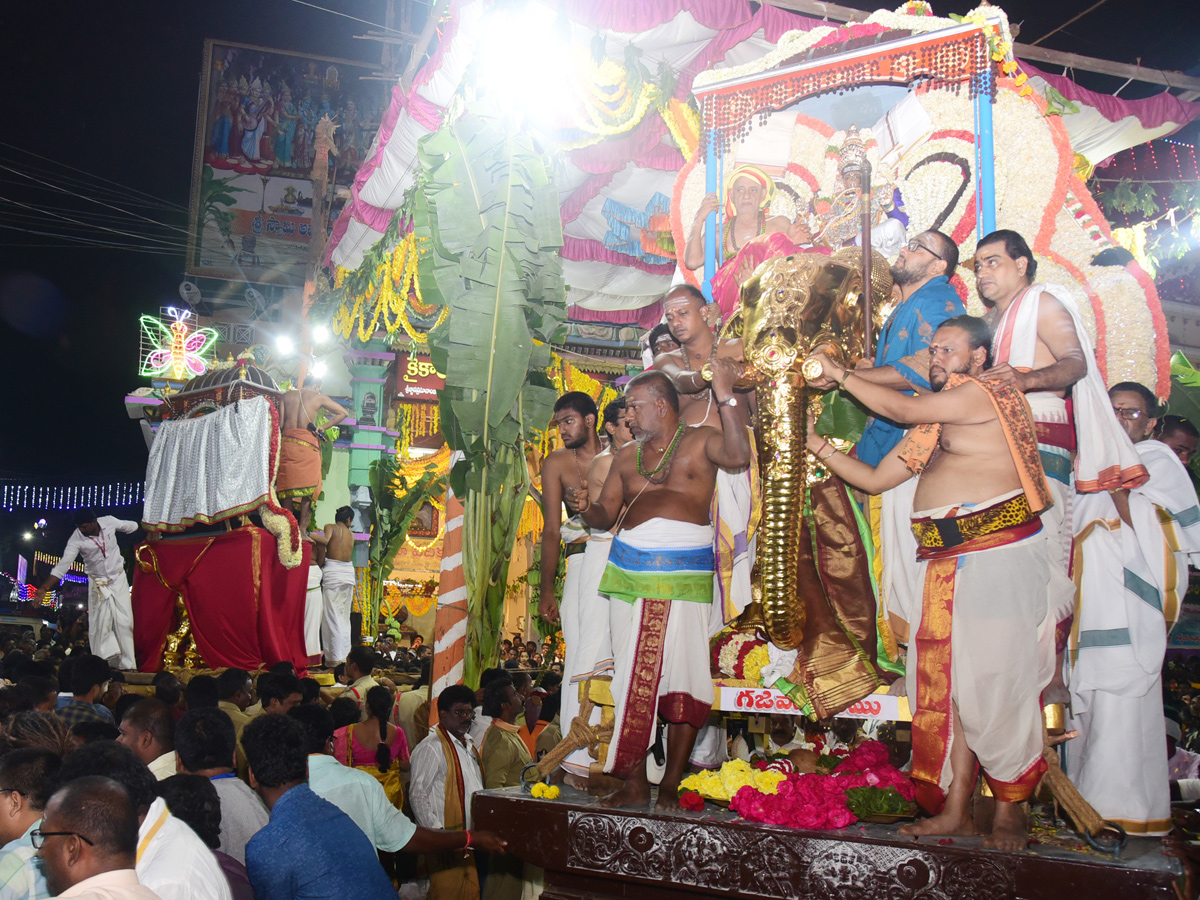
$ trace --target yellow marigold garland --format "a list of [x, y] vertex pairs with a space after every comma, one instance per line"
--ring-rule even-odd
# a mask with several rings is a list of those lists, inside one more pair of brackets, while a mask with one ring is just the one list
[[[367, 289], [359, 296], [345, 299], [333, 317], [331, 326], [335, 333], [347, 341], [356, 331], [359, 341], [364, 343], [370, 340], [381, 323], [389, 336], [402, 328], [411, 339], [419, 344], [427, 343], [426, 333], [417, 331], [407, 316], [409, 307], [420, 316], [430, 316], [438, 306], [424, 303], [417, 268], [420, 253], [415, 233], [409, 232], [378, 267]], [[349, 272], [339, 267], [334, 273], [334, 287], [342, 287]], [[444, 323], [449, 314], [449, 307], [443, 306], [433, 329]]]
[[669, 98], [666, 103], [660, 104], [660, 112], [674, 141], [681, 151], [685, 159], [690, 159], [698, 149], [700, 132], [698, 115], [688, 104], [676, 98]]

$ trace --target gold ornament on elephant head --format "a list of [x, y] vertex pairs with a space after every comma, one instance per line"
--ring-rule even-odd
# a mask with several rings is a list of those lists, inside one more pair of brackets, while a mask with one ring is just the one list
[[[758, 534], [758, 557], [752, 576], [753, 597], [761, 604], [761, 615], [769, 639], [783, 650], [800, 646], [806, 622], [804, 606], [797, 596], [797, 572], [803, 550], [797, 525], [803, 512], [806, 488], [812, 477], [828, 477], [824, 469], [813, 462], [806, 448], [806, 421], [810, 406], [819, 401], [819, 392], [809, 384], [821, 374], [809, 364], [808, 355], [820, 349], [847, 366], [864, 356], [862, 295], [864, 288], [860, 251], [852, 247], [830, 256], [809, 252], [770, 259], [761, 264], [741, 288], [741, 308], [727, 330], [741, 331], [746, 369], [741, 385], [757, 387], [758, 419], [756, 437], [762, 484], [762, 514]], [[879, 310], [890, 294], [892, 283], [886, 260], [876, 253], [872, 267], [873, 310]], [[754, 617], [760, 610], [747, 611]]]

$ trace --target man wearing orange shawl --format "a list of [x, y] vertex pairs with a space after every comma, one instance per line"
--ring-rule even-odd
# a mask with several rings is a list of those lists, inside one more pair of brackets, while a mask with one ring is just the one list
[[467, 848], [426, 854], [430, 877], [429, 900], [480, 900], [480, 888], [474, 857], [463, 850], [471, 848], [471, 798], [476, 791], [483, 789], [483, 778], [478, 750], [470, 737], [469, 728], [474, 719], [475, 692], [463, 685], [450, 685], [437, 698], [439, 722], [412, 752], [409, 798], [416, 824], [427, 828], [467, 831], [468, 835]]
[[836, 452], [809, 427], [808, 448], [836, 475], [870, 493], [881, 492], [919, 475], [911, 524], [918, 543], [919, 575], [924, 586], [921, 606], [911, 622], [897, 623], [897, 637], [908, 641], [907, 692], [913, 707], [913, 770], [918, 802], [934, 816], [902, 829], [913, 835], [964, 835], [974, 833], [970, 802], [980, 766], [997, 801], [992, 830], [984, 846], [1010, 850], [1024, 849], [1029, 835], [1020, 803], [1030, 797], [1044, 771], [1040, 693], [1049, 681], [1054, 657], [1054, 623], [1047, 588], [1050, 559], [1039, 515], [1051, 505], [1030, 408], [1017, 389], [981, 381], [992, 336], [983, 320], [960, 315], [941, 324], [930, 343], [932, 395], [911, 396], [869, 382], [818, 354], [825, 374], [879, 415], [900, 423], [925, 423], [912, 430], [901, 447], [874, 467]]

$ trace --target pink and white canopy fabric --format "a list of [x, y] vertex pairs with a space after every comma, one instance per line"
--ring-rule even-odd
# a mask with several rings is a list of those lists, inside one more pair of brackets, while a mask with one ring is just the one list
[[[651, 214], [665, 212], [678, 173], [685, 161], [660, 116], [653, 108], [634, 129], [583, 149], [559, 151], [554, 174], [560, 190], [565, 242], [562, 253], [572, 319], [648, 326], [659, 319], [655, 303], [677, 272], [674, 260], [648, 254], [630, 236]], [[742, 66], [773, 51], [783, 33], [830, 24], [774, 7], [737, 0], [615, 0], [601, 4], [585, 0], [546, 0], [569, 17], [572, 46], [585, 54], [598, 35], [604, 39], [607, 56], [621, 59], [629, 46], [636, 49], [651, 72], [664, 62], [676, 73], [675, 97], [688, 99], [696, 75], [709, 69]], [[334, 225], [328, 261], [341, 268], [356, 269], [366, 250], [379, 240], [415, 177], [417, 141], [440, 126], [443, 114], [486, 36], [492, 4], [477, 0], [455, 2], [436, 49], [406, 95], [396, 85], [389, 108], [365, 164], [357, 171], [351, 199]], [[1062, 118], [1076, 150], [1095, 163], [1126, 147], [1176, 130], [1200, 113], [1200, 104], [1186, 104], [1168, 96], [1139, 101], [1124, 101], [1085, 91], [1063, 78], [1036, 72], [1026, 65], [1036, 86], [1049, 85], [1082, 108]]]
[[[573, 318], [645, 325], [659, 318], [646, 310], [671, 283], [675, 262], [618, 250], [613, 235], [628, 211], [643, 211], [658, 197], [667, 202], [684, 159], [659, 115], [652, 110], [635, 129], [587, 148], [559, 153], [555, 173], [562, 197], [564, 274]], [[742, 0], [628, 0], [602, 4], [570, 0], [553, 5], [568, 12], [574, 46], [586, 49], [597, 34], [604, 34], [609, 56], [622, 57], [628, 45], [638, 49], [651, 72], [663, 61], [677, 74], [675, 97], [688, 98], [695, 74], [718, 65], [739, 65], [768, 53], [784, 32], [823, 24], [771, 6], [756, 7]], [[367, 249], [378, 241], [414, 178], [417, 142], [439, 126], [444, 108], [459, 85], [486, 29], [488, 4], [473, 0], [456, 4], [437, 50], [415, 79], [414, 88], [407, 96], [397, 87], [375, 143], [352, 188], [352, 198], [335, 224], [329, 257], [333, 265], [354, 269]]]
[[1200, 116], [1200, 103], [1182, 101], [1165, 90], [1156, 96], [1139, 100], [1123, 100], [1116, 96], [1097, 93], [1081, 87], [1065, 76], [1047, 73], [1022, 60], [1021, 66], [1029, 76], [1031, 86], [1045, 97], [1051, 88], [1076, 106], [1079, 111], [1062, 113], [1062, 119], [1074, 150], [1094, 165], [1099, 164], [1121, 151], [1173, 133]]

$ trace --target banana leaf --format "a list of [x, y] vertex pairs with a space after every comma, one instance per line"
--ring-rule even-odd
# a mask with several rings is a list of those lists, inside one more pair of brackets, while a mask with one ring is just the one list
[[398, 493], [393, 485], [396, 477], [396, 457], [389, 453], [369, 463], [368, 476], [374, 502], [367, 512], [372, 525], [368, 556], [370, 578], [369, 609], [363, 609], [363, 621], [373, 635], [380, 610], [385, 581], [392, 571], [393, 560], [403, 544], [420, 509], [429, 498], [444, 493], [445, 483], [432, 465], [411, 484], [401, 477], [401, 489]]
[[[1180, 416], [1200, 426], [1200, 370], [1196, 369], [1183, 353], [1177, 351], [1171, 358], [1171, 391], [1169, 400], [1166, 406], [1166, 413]], [[1200, 454], [1192, 459], [1189, 468], [1194, 477], [1200, 478]]]
[[432, 362], [446, 377], [439, 398], [443, 434], [451, 448], [466, 456], [451, 472], [449, 484], [464, 503], [463, 560], [468, 593], [468, 629], [463, 679], [473, 686], [498, 645], [509, 562], [528, 485], [528, 472], [524, 454], [525, 435], [548, 424], [556, 394], [543, 370], [550, 364], [549, 343], [565, 319], [565, 294], [559, 250], [562, 240], [558, 195], [549, 164], [528, 133], [517, 132], [510, 117], [479, 103], [418, 143], [419, 178], [412, 200], [413, 225], [420, 249], [418, 273], [425, 302], [448, 306], [451, 315], [429, 338]]
[[861, 439], [868, 417], [863, 408], [846, 395], [835, 389], [822, 396], [821, 401], [822, 410], [814, 425], [816, 432], [827, 439], [831, 437], [856, 443]]

